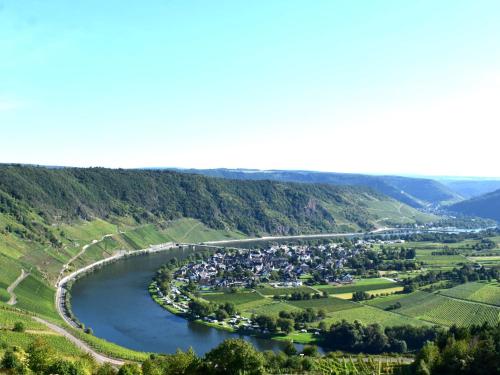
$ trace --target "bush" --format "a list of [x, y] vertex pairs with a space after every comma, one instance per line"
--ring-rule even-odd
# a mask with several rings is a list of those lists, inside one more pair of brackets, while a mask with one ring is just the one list
[[20, 322], [16, 322], [14, 325], [13, 330], [15, 332], [25, 332], [25, 327], [24, 323]]
[[3, 358], [1, 362], [1, 367], [5, 369], [14, 369], [20, 367], [22, 364], [16, 353], [15, 353], [13, 349], [8, 349], [5, 353]]

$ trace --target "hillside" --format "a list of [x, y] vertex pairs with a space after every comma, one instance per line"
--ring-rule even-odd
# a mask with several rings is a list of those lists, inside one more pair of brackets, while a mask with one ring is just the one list
[[52, 305], [53, 292], [51, 288], [64, 264], [81, 252], [82, 246], [95, 240], [102, 240], [90, 247], [70, 266], [78, 267], [112, 254], [114, 250], [144, 248], [150, 244], [173, 241], [179, 242], [211, 240], [268, 234], [291, 234], [367, 230], [376, 226], [434, 220], [435, 218], [366, 188], [357, 187], [288, 183], [265, 181], [243, 181], [222, 179], [164, 171], [156, 171], [62, 168], [54, 169], [37, 167], [2, 165], [0, 169], [0, 294], [0, 301], [6, 302], [10, 297], [6, 289], [25, 270], [31, 273], [17, 288], [19, 305], [29, 310], [36, 309], [29, 304], [36, 294], [46, 296], [46, 307], [35, 306], [40, 313], [55, 317]]
[[309, 183], [316, 183], [338, 185], [349, 185], [369, 187], [379, 192], [399, 201], [416, 208], [422, 208], [430, 206], [436, 206], [459, 201], [463, 199], [460, 195], [441, 183], [431, 179], [402, 177], [396, 176], [379, 176], [356, 174], [324, 172], [271, 170], [267, 171], [259, 170], [231, 169], [210, 169], [204, 170], [194, 169], [184, 170], [190, 173], [194, 173], [216, 177], [247, 180], [261, 180], [265, 179], [270, 180]]
[[482, 217], [500, 221], [500, 190], [496, 190], [496, 191], [458, 203], [449, 207], [450, 210], [463, 214]]
[[[134, 223], [159, 223], [185, 217], [198, 219], [210, 228], [240, 231], [248, 235], [256, 235], [262, 233], [289, 234], [334, 231], [342, 229], [370, 229], [380, 217], [370, 209], [373, 204], [393, 206], [392, 200], [370, 189], [358, 187], [288, 183], [265, 181], [247, 181], [219, 179], [166, 171], [117, 170], [99, 168], [87, 169], [70, 168], [54, 169], [38, 167], [1, 166], [0, 171], [0, 212], [15, 218], [16, 223], [6, 224], [4, 229], [36, 240], [44, 236], [55, 242], [44, 227], [34, 224], [38, 215], [45, 224], [78, 220], [126, 218]], [[409, 215], [420, 216], [415, 210]]]
[[500, 180], [468, 179], [470, 180], [447, 180], [445, 179], [440, 181], [440, 182], [467, 199], [480, 196], [494, 191], [500, 189]]

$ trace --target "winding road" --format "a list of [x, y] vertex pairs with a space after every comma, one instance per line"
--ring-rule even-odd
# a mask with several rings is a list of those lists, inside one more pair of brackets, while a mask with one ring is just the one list
[[65, 337], [81, 350], [93, 356], [97, 362], [101, 364], [105, 363], [109, 363], [112, 365], [119, 366], [123, 365], [126, 361], [116, 359], [102, 355], [94, 350], [86, 343], [75, 336], [66, 330], [56, 325], [38, 317], [33, 317], [34, 320], [45, 325], [51, 330]]

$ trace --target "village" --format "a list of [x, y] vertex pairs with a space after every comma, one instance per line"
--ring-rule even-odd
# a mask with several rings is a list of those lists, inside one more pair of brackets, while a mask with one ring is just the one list
[[[402, 240], [359, 239], [355, 241], [342, 241], [316, 245], [289, 245], [285, 244], [273, 245], [263, 249], [226, 249], [213, 252], [202, 258], [172, 269], [169, 283], [164, 284], [157, 280], [152, 283], [150, 291], [160, 304], [172, 312], [204, 321], [208, 324], [227, 327], [231, 329], [256, 330], [262, 333], [268, 333], [267, 329], [261, 326], [248, 315], [244, 316], [233, 307], [229, 313], [218, 317], [217, 310], [228, 308], [211, 304], [212, 309], [208, 308], [203, 301], [210, 301], [211, 296], [221, 295], [237, 298], [255, 294], [255, 298], [262, 298], [261, 288], [270, 288], [283, 298], [295, 299], [294, 294], [300, 299], [319, 298], [328, 298], [327, 294], [317, 292], [318, 281], [312, 276], [320, 274], [322, 278], [321, 283], [342, 286], [350, 285], [356, 281], [351, 268], [353, 257], [365, 257], [375, 244], [379, 245], [404, 243]], [[299, 324], [295, 328], [302, 333], [307, 329], [314, 334], [318, 333], [316, 329]]]
[[349, 259], [362, 254], [371, 248], [373, 244], [386, 244], [403, 243], [405, 240], [396, 240], [386, 241], [369, 239], [371, 240], [358, 240], [354, 243], [348, 242], [332, 243], [314, 246], [298, 245], [274, 245], [264, 249], [234, 249], [215, 253], [205, 260], [184, 265], [174, 272], [174, 278], [178, 281], [184, 283], [193, 282], [203, 289], [214, 289], [248, 287], [254, 287], [261, 283], [267, 283], [274, 287], [298, 287], [303, 285], [305, 275], [320, 274], [323, 282], [334, 283], [352, 283], [353, 277], [344, 269]]

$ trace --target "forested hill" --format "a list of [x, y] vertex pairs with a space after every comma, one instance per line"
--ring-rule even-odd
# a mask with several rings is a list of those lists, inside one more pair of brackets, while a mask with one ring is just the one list
[[229, 180], [169, 171], [137, 170], [118, 170], [98, 168], [54, 168], [8, 165], [0, 165], [0, 215], [15, 218], [15, 224], [10, 220], [1, 230], [13, 231], [24, 236], [43, 235], [45, 229], [36, 224], [40, 216], [46, 224], [96, 218], [112, 221], [116, 218], [127, 218], [137, 223], [158, 223], [185, 217], [198, 219], [210, 228], [236, 230], [251, 236], [263, 233], [284, 234], [322, 232], [355, 229], [370, 229], [376, 223], [381, 225], [388, 220], [397, 220], [404, 215], [404, 220], [410, 222], [423, 217], [418, 212], [369, 189], [359, 187], [255, 181]]
[[463, 199], [461, 196], [440, 182], [431, 179], [394, 176], [379, 176], [358, 174], [326, 172], [304, 171], [266, 170], [222, 169], [186, 169], [185, 172], [225, 178], [249, 180], [261, 180], [266, 179], [270, 180], [307, 183], [318, 183], [338, 185], [349, 185], [369, 187], [392, 198], [416, 208], [421, 208], [429, 206], [437, 206], [451, 202], [456, 202]]
[[496, 190], [496, 191], [477, 197], [456, 204], [451, 206], [449, 209], [466, 215], [477, 216], [492, 219], [500, 222], [500, 190]]

